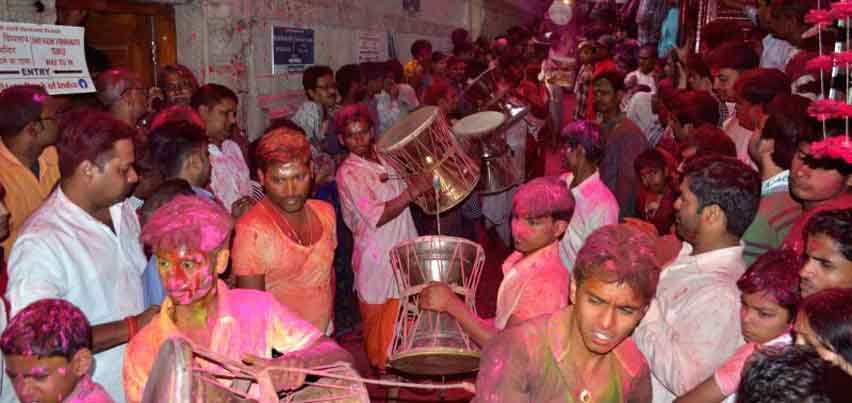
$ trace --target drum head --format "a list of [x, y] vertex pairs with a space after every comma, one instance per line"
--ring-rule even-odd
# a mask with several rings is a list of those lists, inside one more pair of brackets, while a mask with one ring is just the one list
[[[422, 236], [417, 238], [397, 244], [391, 251], [391, 254], [401, 257], [402, 261], [412, 262], [406, 274], [411, 285], [425, 284], [434, 281], [450, 284], [463, 284], [463, 279], [468, 277], [479, 259], [484, 257], [483, 249], [479, 244], [463, 238], [444, 236]], [[394, 267], [395, 271], [403, 268]]]
[[395, 150], [402, 147], [415, 138], [424, 130], [429, 127], [436, 118], [439, 112], [437, 107], [431, 106], [425, 106], [414, 111], [398, 121], [389, 129], [381, 135], [376, 145], [379, 152], [386, 152]]
[[453, 125], [452, 130], [458, 136], [463, 137], [476, 138], [488, 134], [502, 125], [507, 117], [502, 113], [494, 111], [485, 111], [470, 115], [460, 120]]

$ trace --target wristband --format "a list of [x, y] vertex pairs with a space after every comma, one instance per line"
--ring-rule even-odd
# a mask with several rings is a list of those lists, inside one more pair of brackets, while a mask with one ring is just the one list
[[129, 316], [125, 318], [125, 322], [127, 326], [128, 334], [128, 340], [132, 339], [136, 334], [137, 332], [137, 325], [136, 318], [133, 316]]

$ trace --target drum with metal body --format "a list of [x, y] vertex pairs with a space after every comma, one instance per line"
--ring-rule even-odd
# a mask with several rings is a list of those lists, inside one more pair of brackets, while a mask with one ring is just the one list
[[377, 149], [403, 178], [409, 178], [417, 175], [430, 173], [437, 184], [438, 192], [426, 192], [414, 201], [428, 214], [434, 214], [446, 211], [463, 201], [476, 186], [480, 176], [479, 166], [475, 160], [471, 159], [457, 142], [438, 108], [429, 106], [417, 109], [395, 124], [383, 134], [377, 143]]
[[453, 125], [453, 131], [470, 156], [480, 159], [480, 179], [477, 185], [476, 190], [482, 193], [497, 193], [505, 190], [517, 184], [520, 177], [514, 168], [512, 152], [506, 141], [504, 128], [507, 118], [504, 113], [492, 111], [486, 111], [470, 115], [460, 120]]
[[524, 118], [530, 110], [528, 103], [521, 99], [513, 96], [508, 92], [501, 92], [498, 87], [498, 73], [496, 68], [491, 68], [472, 80], [469, 85], [465, 88], [463, 95], [465, 101], [473, 110], [478, 112], [487, 111], [495, 111], [504, 113], [508, 118], [504, 125], [507, 127]]
[[396, 323], [394, 337], [389, 356], [389, 365], [396, 370], [415, 375], [432, 376], [462, 374], [477, 371], [479, 363], [479, 349], [457, 322], [449, 314], [419, 309], [419, 294], [431, 282], [441, 282], [450, 286], [474, 312], [476, 291], [484, 263], [485, 257], [482, 247], [475, 243], [462, 238], [442, 236], [425, 236], [398, 244], [390, 252], [391, 261], [400, 290], [400, 305]]
[[[366, 386], [360, 382], [327, 377], [308, 377], [305, 386], [291, 393], [278, 394], [271, 387], [271, 381], [261, 373], [252, 373], [248, 367], [219, 357], [214, 357], [208, 352], [194, 351], [190, 342], [183, 338], [172, 338], [165, 341], [159, 351], [143, 393], [142, 403], [223, 403], [326, 402], [355, 403], [370, 402]], [[339, 363], [331, 366], [315, 369], [331, 375], [338, 375], [352, 379], [357, 378], [357, 372], [347, 364]], [[252, 393], [253, 388], [259, 390], [259, 396], [254, 397], [257, 393]]]

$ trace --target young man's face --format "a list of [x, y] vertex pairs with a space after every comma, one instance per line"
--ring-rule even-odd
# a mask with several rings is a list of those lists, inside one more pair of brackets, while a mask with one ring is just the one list
[[657, 61], [655, 53], [649, 48], [643, 47], [639, 52], [639, 67], [640, 71], [644, 74], [650, 74], [654, 71]]
[[755, 130], [758, 124], [758, 120], [762, 111], [762, 106], [753, 104], [738, 94], [736, 95], [736, 107], [735, 111], [737, 120], [742, 127], [748, 130]]
[[807, 204], [817, 204], [831, 199], [843, 193], [848, 191], [852, 177], [845, 177], [836, 170], [810, 167], [805, 161], [810, 149], [810, 143], [801, 142], [791, 164], [790, 181], [790, 191], [794, 196]]
[[519, 216], [514, 210], [511, 222], [511, 228], [515, 250], [525, 254], [531, 253], [544, 247], [559, 239], [567, 226], [566, 222], [559, 220], [555, 220], [552, 216], [534, 217]]
[[665, 170], [658, 167], [642, 167], [638, 173], [643, 186], [647, 190], [656, 194], [663, 194], [666, 189], [666, 174]]
[[309, 197], [312, 183], [312, 177], [310, 164], [298, 161], [284, 164], [278, 163], [273, 163], [269, 165], [265, 171], [259, 171], [259, 178], [266, 194], [274, 204], [287, 213], [296, 213], [302, 210], [307, 199]]
[[442, 110], [446, 113], [453, 113], [458, 109], [459, 99], [458, 92], [452, 87], [447, 90], [445, 97], [440, 100], [440, 105]]
[[571, 299], [574, 303], [573, 310], [573, 320], [585, 346], [592, 353], [602, 355], [609, 353], [630, 335], [644, 315], [647, 309], [647, 305], [628, 283], [608, 283], [595, 278], [587, 278], [578, 286], [576, 281], [571, 281]]
[[448, 67], [448, 78], [454, 83], [463, 83], [465, 75], [466, 67], [465, 63], [457, 62]]
[[607, 114], [613, 113], [615, 111], [620, 107], [620, 93], [616, 91], [611, 83], [605, 79], [600, 79], [593, 82], [594, 105], [596, 112]]
[[194, 186], [199, 187], [206, 187], [210, 180], [212, 171], [212, 166], [209, 157], [209, 151], [208, 144], [206, 143], [199, 146], [186, 157], [190, 159], [189, 170], [188, 174], [189, 178], [185, 178]]
[[157, 269], [161, 277], [163, 285], [168, 296], [178, 305], [187, 305], [206, 297], [216, 287], [216, 279], [222, 254], [228, 256], [226, 252], [218, 252], [207, 253], [191, 249], [184, 244], [175, 249], [159, 250], [154, 251], [157, 258]]
[[313, 101], [327, 108], [333, 107], [335, 105], [337, 98], [337, 91], [335, 82], [332, 75], [328, 74], [317, 79], [316, 88], [312, 90], [308, 90], [308, 94]]
[[594, 55], [595, 49], [591, 46], [585, 46], [580, 49], [578, 54], [579, 60], [581, 64], [588, 64], [594, 62]]
[[343, 129], [339, 139], [347, 150], [363, 158], [371, 154], [373, 139], [373, 131], [366, 119], [362, 119], [350, 123]]
[[204, 121], [208, 138], [215, 143], [220, 143], [229, 137], [236, 124], [236, 118], [237, 104], [234, 100], [226, 98], [211, 108], [202, 105], [199, 109], [199, 113]]
[[789, 329], [790, 323], [793, 319], [787, 309], [780, 305], [774, 297], [767, 293], [762, 291], [741, 295], [741, 303], [740, 318], [743, 337], [746, 342], [751, 342], [762, 344], [770, 341], [785, 333]]
[[[14, 391], [22, 403], [36, 402], [45, 403], [60, 403], [71, 394], [80, 377], [72, 364], [64, 357], [51, 357], [41, 358], [33, 356], [19, 355], [5, 355], [6, 371], [14, 387]], [[13, 392], [3, 390], [4, 394]]]
[[847, 289], [852, 288], [852, 261], [847, 260], [842, 252], [839, 243], [822, 232], [808, 235], [805, 252], [806, 261], [800, 271], [800, 285], [802, 296], [805, 297], [825, 289], [838, 288]]
[[723, 68], [719, 69], [713, 69], [711, 73], [713, 77], [713, 89], [718, 96], [725, 102], [736, 102], [736, 95], [734, 89], [734, 85], [739, 76], [739, 72], [736, 70], [728, 68]]
[[99, 199], [97, 204], [108, 206], [116, 203], [126, 198], [134, 185], [138, 182], [139, 178], [134, 168], [135, 159], [133, 142], [129, 139], [122, 139], [114, 142], [112, 159], [103, 164], [103, 168], [99, 168], [94, 162], [91, 172], [91, 192]]
[[693, 72], [688, 72], [687, 79], [688, 85], [691, 90], [698, 91], [708, 91], [708, 92], [713, 90], [713, 83], [711, 78], [703, 76], [697, 73]]
[[696, 195], [689, 189], [690, 178], [684, 178], [679, 186], [680, 194], [673, 205], [676, 210], [676, 224], [677, 232], [684, 240], [689, 241], [694, 240], [700, 228], [702, 210]]

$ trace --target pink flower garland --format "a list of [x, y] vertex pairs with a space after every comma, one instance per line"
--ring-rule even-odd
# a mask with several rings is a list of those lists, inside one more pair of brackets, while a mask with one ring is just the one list
[[808, 113], [819, 120], [822, 121], [828, 120], [834, 118], [845, 118], [852, 117], [852, 106], [849, 105], [843, 102], [832, 100], [825, 99], [814, 101], [808, 109]]
[[829, 158], [842, 160], [849, 164], [852, 164], [852, 145], [846, 136], [836, 136], [834, 137], [830, 137], [810, 145], [809, 155], [817, 159]]
[[827, 71], [831, 70], [834, 64], [834, 59], [830, 56], [826, 55], [822, 55], [814, 58], [807, 62], [806, 66], [806, 70], [811, 71]]
[[852, 2], [846, 1], [831, 4], [831, 15], [836, 19], [843, 19], [847, 18], [852, 17]]

